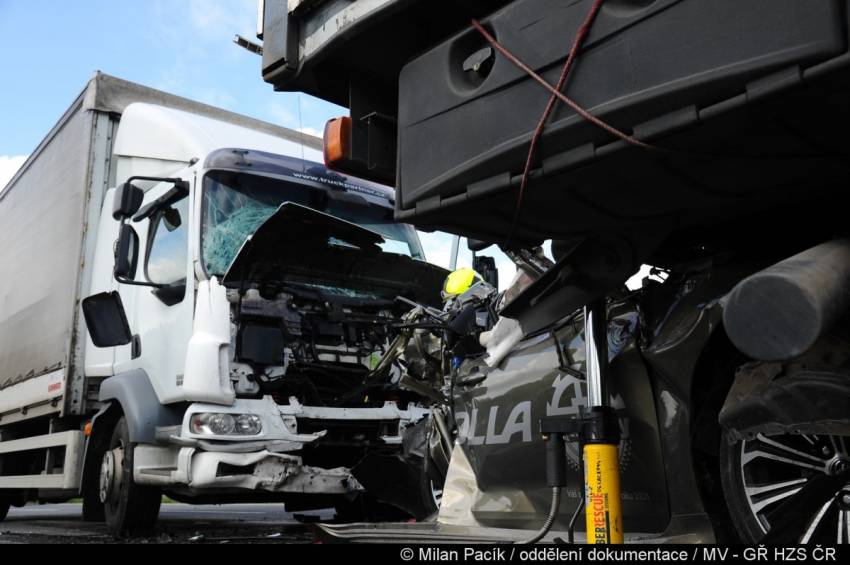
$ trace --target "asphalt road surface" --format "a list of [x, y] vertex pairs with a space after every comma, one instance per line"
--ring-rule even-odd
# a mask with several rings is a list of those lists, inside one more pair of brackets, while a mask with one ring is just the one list
[[284, 511], [282, 504], [193, 505], [175, 504], [162, 504], [158, 525], [150, 536], [141, 538], [115, 539], [109, 535], [102, 523], [82, 522], [80, 504], [31, 505], [11, 509], [6, 520], [0, 523], [0, 544], [19, 543], [267, 543], [311, 543], [316, 539], [307, 521], [331, 520], [334, 511], [307, 512], [296, 515]]

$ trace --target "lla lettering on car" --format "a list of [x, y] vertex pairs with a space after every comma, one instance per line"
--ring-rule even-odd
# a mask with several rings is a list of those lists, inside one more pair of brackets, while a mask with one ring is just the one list
[[[459, 443], [471, 446], [482, 446], [505, 445], [515, 441], [530, 442], [535, 438], [535, 423], [543, 416], [563, 416], [578, 415], [580, 407], [586, 405], [586, 383], [570, 374], [559, 374], [552, 383], [551, 395], [545, 403], [534, 403], [530, 400], [521, 400], [512, 405], [494, 405], [480, 409], [474, 405], [468, 411], [456, 410]], [[620, 414], [621, 441], [620, 454], [621, 466], [627, 461], [631, 445], [629, 426], [625, 403], [619, 394], [611, 397], [611, 404]], [[577, 467], [579, 460], [577, 446], [568, 443], [567, 454], [573, 466]], [[501, 414], [508, 414], [503, 424]]]

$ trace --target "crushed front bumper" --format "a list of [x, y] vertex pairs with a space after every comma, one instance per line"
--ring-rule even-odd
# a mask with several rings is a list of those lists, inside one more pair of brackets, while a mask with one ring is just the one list
[[134, 455], [134, 478], [137, 483], [173, 488], [194, 493], [210, 490], [225, 492], [255, 491], [275, 493], [328, 494], [351, 494], [364, 490], [348, 469], [342, 468], [327, 469], [302, 465], [301, 457], [264, 450], [246, 453], [236, 452], [211, 452], [192, 447], [175, 448], [171, 447], [137, 446]]
[[[299, 405], [293, 398], [288, 405], [277, 405], [270, 397], [256, 400], [237, 399], [231, 406], [193, 404], [186, 410], [182, 426], [157, 429], [158, 445], [137, 445], [134, 452], [134, 480], [139, 484], [157, 486], [194, 495], [206, 492], [228, 493], [255, 492], [305, 494], [348, 495], [363, 491], [363, 487], [346, 467], [324, 468], [304, 465], [298, 453], [304, 446], [322, 440], [326, 431], [298, 434], [298, 421], [327, 422], [329, 428], [336, 422], [395, 421], [394, 434], [380, 437], [383, 444], [400, 446], [403, 429], [427, 415], [427, 409], [417, 408], [403, 411], [391, 402], [379, 408], [319, 408]], [[193, 433], [190, 425], [192, 416], [201, 413], [253, 414], [262, 420], [262, 432], [254, 436], [232, 437], [212, 436]]]

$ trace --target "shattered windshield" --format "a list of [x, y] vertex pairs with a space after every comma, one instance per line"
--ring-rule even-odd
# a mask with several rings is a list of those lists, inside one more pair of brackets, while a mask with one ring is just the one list
[[278, 179], [249, 174], [220, 171], [208, 173], [204, 179], [202, 240], [203, 260], [208, 274], [221, 276], [226, 272], [247, 237], [252, 234], [285, 202], [300, 204], [359, 225], [380, 234], [386, 240], [380, 247], [387, 252], [406, 255], [419, 259], [425, 259], [414, 229], [410, 225], [397, 223], [393, 220], [391, 208], [371, 203], [358, 195], [330, 196], [327, 190]]

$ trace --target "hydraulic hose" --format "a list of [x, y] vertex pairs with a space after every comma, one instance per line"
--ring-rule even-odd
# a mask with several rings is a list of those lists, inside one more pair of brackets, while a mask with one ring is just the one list
[[554, 524], [558, 514], [560, 506], [562, 487], [558, 486], [552, 488], [552, 499], [549, 513], [541, 529], [533, 536], [527, 540], [516, 542], [518, 544], [535, 544], [548, 534]]

